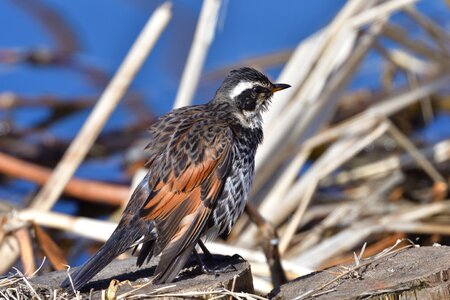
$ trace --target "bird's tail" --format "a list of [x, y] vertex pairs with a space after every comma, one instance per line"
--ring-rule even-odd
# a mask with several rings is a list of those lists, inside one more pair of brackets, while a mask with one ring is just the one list
[[[119, 224], [116, 229], [108, 240], [86, 263], [71, 274], [71, 277], [75, 290], [79, 290], [81, 288], [116, 257], [127, 250], [129, 247], [145, 233], [145, 229], [140, 226], [127, 226], [124, 224]], [[61, 285], [62, 288], [68, 288], [72, 286], [69, 278], [66, 278]]]

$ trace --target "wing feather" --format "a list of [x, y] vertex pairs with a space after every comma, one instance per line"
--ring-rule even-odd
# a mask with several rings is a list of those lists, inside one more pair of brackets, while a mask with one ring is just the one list
[[[202, 118], [189, 120], [185, 120], [175, 128], [182, 129], [186, 132], [179, 132], [173, 135], [166, 148], [162, 149], [151, 158], [151, 174], [149, 180], [153, 187], [146, 201], [143, 201], [139, 213], [140, 217], [155, 224], [157, 239], [150, 255], [161, 255], [160, 262], [156, 270], [157, 278], [164, 282], [172, 280], [184, 265], [193, 248], [204, 231], [212, 210], [223, 189], [227, 177], [231, 168], [232, 155], [232, 130], [218, 122], [208, 122], [202, 123]], [[204, 128], [197, 130], [206, 124], [215, 128]], [[217, 126], [224, 126], [218, 131]], [[158, 138], [166, 138], [163, 134]], [[212, 131], [215, 135], [207, 134]]]

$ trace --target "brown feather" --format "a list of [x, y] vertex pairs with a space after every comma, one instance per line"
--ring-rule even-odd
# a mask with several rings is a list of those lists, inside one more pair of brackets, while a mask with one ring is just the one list
[[[153, 187], [147, 199], [142, 204], [139, 215], [144, 220], [154, 222], [156, 229], [157, 236], [154, 246], [151, 250], [150, 255], [162, 254], [156, 273], [162, 279], [172, 277], [177, 274], [187, 258], [179, 255], [190, 255], [191, 251], [186, 250], [194, 246], [203, 233], [211, 213], [211, 207], [220, 195], [230, 168], [232, 135], [230, 130], [226, 128], [211, 138], [205, 138], [201, 133], [205, 131], [194, 131], [197, 119], [193, 119], [188, 127], [186, 119], [182, 123], [185, 132], [177, 134], [176, 138], [171, 139], [164, 151], [154, 153], [155, 157], [151, 158], [154, 165], [163, 166], [160, 173], [153, 168], [154, 173], [150, 174], [149, 182], [154, 182]], [[142, 254], [140, 260], [141, 262], [146, 254]], [[213, 126], [220, 126], [216, 121]], [[171, 156], [170, 162], [165, 159]]]

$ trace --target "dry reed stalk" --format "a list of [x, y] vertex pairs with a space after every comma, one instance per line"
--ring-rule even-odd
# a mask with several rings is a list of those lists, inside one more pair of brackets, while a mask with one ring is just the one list
[[279, 176], [279, 178], [262, 202], [264, 203], [267, 202], [269, 203], [278, 201], [281, 195], [286, 195], [290, 187], [294, 182], [299, 173], [311, 152], [312, 148], [306, 147], [301, 149], [291, 162], [284, 172], [284, 173]]
[[[336, 42], [341, 48], [329, 50], [325, 53], [328, 57], [323, 57], [314, 70], [303, 84], [301, 89], [293, 101], [288, 107], [283, 116], [284, 122], [276, 123], [271, 129], [274, 133], [268, 143], [267, 149], [263, 147], [259, 150], [262, 158], [266, 155], [277, 156], [273, 151], [277, 150], [282, 151], [287, 148], [291, 148], [297, 143], [303, 141], [312, 134], [316, 132], [328, 122], [335, 110], [339, 96], [361, 61], [369, 49], [375, 38], [381, 30], [382, 23], [377, 23], [372, 26], [368, 33], [360, 41], [356, 49], [351, 50], [349, 37], [356, 38], [356, 32], [348, 30], [348, 27], [336, 37]], [[270, 176], [278, 167], [271, 159], [264, 162], [264, 170], [258, 173], [255, 181], [255, 185], [265, 183]], [[341, 60], [342, 57], [348, 60], [330, 80], [327, 86], [324, 88], [324, 78], [328, 78], [332, 70], [330, 67]], [[310, 100], [317, 98], [314, 102]]]
[[318, 183], [317, 181], [312, 181], [306, 188], [303, 194], [298, 207], [284, 232], [280, 241], [280, 254], [283, 255], [287, 249], [296, 230], [297, 230], [298, 226], [301, 221], [308, 206], [316, 190]]
[[[323, 186], [338, 184], [337, 185], [345, 184], [353, 181], [380, 177], [390, 173], [401, 168], [413, 165], [414, 161], [410, 154], [404, 154], [402, 155], [394, 155], [388, 158], [383, 159], [365, 164], [346, 171], [342, 171], [332, 177], [329, 177], [322, 181]], [[433, 159], [434, 162], [439, 163], [450, 160], [450, 141], [446, 140], [435, 145], [421, 150], [422, 155], [429, 159]]]
[[34, 237], [40, 249], [45, 256], [51, 264], [54, 270], [66, 270], [68, 263], [65, 257], [63, 252], [59, 246], [46, 232], [43, 228], [36, 224], [33, 224]]
[[[345, 132], [350, 128], [357, 126], [364, 126], [370, 123], [370, 120], [374, 121], [382, 116], [388, 116], [393, 114], [424, 97], [446, 86], [450, 79], [450, 75], [444, 73], [439, 75], [434, 79], [419, 83], [417, 87], [414, 89], [395, 94], [375, 104], [359, 115], [350, 119], [337, 126], [317, 135], [304, 143], [308, 147], [312, 147], [332, 139]], [[260, 208], [260, 212], [271, 222], [277, 224], [286, 218], [289, 213], [280, 212], [284, 215], [270, 213], [280, 206], [279, 201], [273, 201], [271, 206], [264, 207], [264, 203]], [[253, 238], [256, 232], [255, 228], [247, 228], [240, 236], [238, 244], [242, 246], [251, 246]], [[296, 203], [286, 197], [283, 197], [284, 208], [291, 211]], [[443, 159], [446, 157], [446, 147], [440, 147]], [[300, 180], [304, 180], [308, 176], [307, 172]], [[292, 199], [299, 199], [297, 197]]]
[[356, 222], [346, 229], [338, 233], [333, 236], [323, 240], [318, 244], [295, 257], [289, 260], [305, 267], [316, 268], [332, 257], [346, 252], [351, 250], [355, 247], [360, 244], [372, 234], [383, 232], [391, 223], [397, 223], [410, 222], [426, 218], [436, 214], [450, 211], [450, 201], [443, 201], [425, 205], [421, 205], [390, 214], [381, 218], [374, 217]]
[[[84, 217], [73, 217], [65, 214], [52, 212], [48, 212], [32, 209], [23, 209], [15, 214], [16, 222], [31, 222], [46, 227], [52, 228], [79, 235], [83, 237], [93, 239], [93, 240], [105, 242], [110, 236], [116, 227], [117, 223], [106, 221], [102, 221]], [[4, 227], [8, 230], [8, 226]], [[93, 232], [92, 228], [96, 228]], [[13, 224], [12, 227], [17, 226]]]
[[360, 203], [350, 203], [352, 204], [343, 205], [338, 207], [328, 215], [318, 224], [313, 227], [302, 239], [300, 244], [295, 247], [295, 250], [289, 252], [289, 256], [295, 253], [300, 253], [313, 246], [319, 242], [325, 230], [337, 225], [339, 223], [344, 219], [347, 221], [347, 216], [356, 214], [354, 211], [356, 207], [360, 207]]
[[[166, 27], [171, 16], [171, 3], [165, 3], [156, 9], [133, 45], [120, 67], [100, 98], [94, 109], [56, 167], [54, 171], [49, 179], [33, 200], [30, 207], [45, 211], [50, 209], [59, 197], [78, 166], [94, 142], [106, 121], [126, 91], [132, 80], [155, 44], [164, 28]], [[17, 258], [17, 252], [9, 256], [10, 260], [4, 259], [0, 265], [0, 274], [5, 272], [14, 262]], [[0, 251], [0, 256], [5, 257], [5, 252], [9, 252], [5, 245], [8, 244], [4, 242], [1, 246]]]
[[424, 77], [432, 77], [436, 76], [439, 72], [439, 68], [435, 62], [429, 61], [424, 60], [418, 57], [412, 55], [407, 52], [400, 49], [387, 49], [377, 42], [374, 47], [379, 53], [396, 67], [406, 72], [411, 72], [409, 73], [420, 75]]
[[[306, 188], [298, 194], [303, 196], [297, 209], [284, 234], [281, 239], [280, 246], [281, 253], [283, 253], [287, 248], [292, 237], [297, 229], [300, 222], [312, 198], [315, 188], [323, 177], [331, 173], [361, 150], [385, 133], [388, 128], [387, 123], [382, 123], [372, 131], [366, 134], [362, 134], [361, 136], [353, 136], [347, 137], [333, 144], [320, 159], [320, 163], [316, 162], [317, 167], [316, 172], [312, 172], [315, 176], [311, 176], [310, 180], [307, 184], [303, 185]], [[295, 197], [293, 192], [291, 189], [285, 197]], [[311, 191], [310, 187], [315, 187]], [[300, 191], [296, 190], [295, 193]]]
[[[395, 233], [373, 244], [368, 246], [365, 248], [363, 258], [368, 258], [376, 255], [385, 249], [389, 248], [399, 240], [403, 239], [406, 235], [403, 233]], [[335, 259], [331, 259], [327, 261], [318, 268], [325, 269], [336, 265], [345, 264], [349, 263], [354, 262], [354, 252], [341, 257]]]
[[[273, 120], [281, 111], [291, 95], [286, 92], [286, 96], [283, 98], [273, 99], [275, 100], [271, 108], [271, 109], [265, 117], [266, 122], [265, 123], [268, 130], [272, 130], [277, 133], [270, 136], [275, 136], [275, 140], [273, 137], [270, 141], [266, 141], [266, 143], [271, 143], [271, 145], [263, 144], [259, 151], [257, 155], [257, 160], [256, 164], [257, 170], [257, 175], [253, 187], [254, 190], [257, 190], [265, 184], [265, 182], [268, 178], [283, 161], [280, 157], [287, 154], [292, 151], [286, 148], [283, 150], [282, 155], [278, 155], [281, 153], [273, 154], [275, 147], [279, 147], [280, 144], [286, 143], [285, 141], [281, 142], [283, 139], [283, 133], [289, 132], [291, 121], [295, 121], [300, 120], [301, 122], [307, 119], [303, 124], [312, 124], [308, 121], [312, 119], [318, 120], [316, 115], [318, 112], [323, 113], [323, 110], [321, 106], [315, 108], [315, 110], [310, 107], [305, 107], [310, 111], [315, 111], [315, 114], [308, 114], [308, 111], [304, 112], [302, 105], [298, 105], [302, 102], [297, 101], [292, 103], [295, 103], [295, 107], [293, 104], [289, 107], [285, 109], [285, 113], [283, 116], [283, 123], [275, 124], [273, 126], [269, 125], [271, 120]], [[326, 55], [328, 50], [328, 60], [323, 57], [321, 57], [318, 63], [322, 63], [322, 67], [316, 67], [313, 71], [319, 72], [316, 74], [322, 74], [315, 78], [311, 79], [311, 73], [306, 80], [306, 89], [304, 81], [299, 87], [305, 91], [313, 91], [315, 90], [310, 88], [319, 82], [323, 82], [324, 78], [329, 77], [325, 71], [328, 71], [329, 75], [334, 69], [329, 67], [333, 61], [336, 63], [336, 67], [342, 63], [342, 62], [350, 52], [346, 50], [345, 43], [336, 43], [340, 46], [345, 45], [340, 49], [345, 49], [340, 51], [336, 49], [329, 50], [329, 48], [325, 50], [320, 48], [312, 52], [315, 54], [325, 52]], [[339, 14], [341, 18], [336, 17], [336, 24], [341, 24], [335, 28], [343, 27], [345, 28], [340, 31], [344, 32], [341, 34], [348, 37], [348, 28], [352, 27], [350, 21], [352, 13], [349, 13], [352, 9], [348, 9], [346, 13]], [[303, 70], [309, 70], [309, 67], [303, 67], [304, 65], [308, 66], [316, 61], [311, 62], [311, 59], [317, 58], [317, 56], [307, 59], [306, 61], [298, 59], [298, 57], [302, 57], [299, 46], [291, 59], [286, 66], [281, 75], [283, 75], [290, 65], [296, 57], [297, 52], [298, 54], [297, 59], [297, 63], [301, 60], [301, 64], [295, 67], [298, 69], [300, 68], [300, 74], [302, 74]], [[247, 229], [247, 234], [241, 235], [239, 242], [239, 244], [249, 244], [243, 241], [250, 241], [249, 236], [254, 234], [254, 229], [250, 235]], [[372, 20], [380, 15], [378, 12], [373, 14], [366, 14], [365, 17], [359, 20]], [[301, 133], [297, 132], [291, 135], [291, 142], [301, 140], [300, 134]], [[324, 103], [327, 103], [326, 109], [329, 111], [327, 115], [324, 119], [327, 119], [331, 113], [333, 109], [333, 105], [331, 105], [329, 101], [328, 104], [325, 100]], [[403, 1], [397, 1], [403, 3], [394, 7], [388, 8], [388, 11], [393, 11], [398, 8], [411, 2]], [[312, 44], [313, 41], [318, 45], [326, 46], [325, 45], [323, 40], [321, 45], [319, 41], [319, 37], [315, 37], [313, 40], [308, 42]], [[299, 131], [311, 131], [311, 128], [307, 129], [303, 129], [301, 125], [297, 125], [297, 128], [300, 127]], [[259, 161], [264, 161], [264, 168], [258, 169]], [[350, 18], [347, 22], [346, 26], [342, 25], [342, 24], [346, 18]], [[353, 10], [353, 14], [356, 10], [357, 4], [353, 3]], [[307, 80], [311, 80], [310, 83], [313, 83], [309, 89], [308, 86]], [[264, 157], [269, 157], [270, 154], [271, 160], [265, 160]], [[280, 76], [280, 78], [289, 78], [289, 76]], [[317, 122], [316, 125], [317, 127], [317, 123], [323, 123], [326, 121], [324, 120], [321, 122]], [[352, 33], [353, 39], [355, 38], [354, 32]], [[303, 55], [306, 56], [307, 52], [304, 51]], [[291, 89], [290, 93], [293, 93], [294, 89]], [[306, 45], [304, 50], [309, 49]], [[324, 32], [321, 33], [323, 39]], [[308, 96], [303, 98], [308, 100]], [[357, 15], [352, 17], [352, 18], [356, 18]], [[316, 92], [320, 90], [316, 88]], [[369, 3], [364, 3], [369, 6]], [[312, 53], [309, 53], [310, 58]], [[340, 57], [342, 59], [335, 59]], [[291, 67], [291, 69], [296, 69], [293, 67]], [[364, 10], [360, 13], [363, 14]], [[333, 38], [337, 39], [334, 35]], [[359, 9], [363, 9], [360, 6]], [[352, 45], [352, 42], [348, 43]], [[340, 56], [339, 53], [343, 53]], [[307, 115], [306, 119], [304, 115]], [[244, 224], [241, 221], [240, 224]], [[351, 5], [348, 3], [349, 7]], [[292, 66], [295, 66], [293, 63]], [[342, 16], [346, 16], [345, 18]], [[320, 72], [322, 69], [322, 73]], [[298, 78], [302, 78], [301, 76]], [[310, 116], [308, 119], [308, 115]], [[291, 83], [290, 81], [287, 82]], [[295, 112], [293, 111], [298, 110]]]
[[[419, 103], [420, 103], [423, 118], [425, 122], [425, 123], [429, 124], [430, 122], [434, 121], [435, 118], [431, 99], [428, 95], [428, 97], [422, 98]], [[408, 81], [411, 87], [414, 88], [417, 86], [418, 82], [417, 74], [412, 72], [407, 72], [407, 75]]]
[[[335, 203], [315, 205], [308, 208], [299, 224], [299, 228], [306, 224], [312, 221], [313, 220], [320, 219], [324, 218], [334, 211], [341, 207], [345, 207], [351, 205], [352, 205], [354, 200], [351, 200], [347, 201]], [[282, 231], [283, 227], [280, 227], [280, 229], [279, 233], [281, 234], [285, 231]]]
[[[258, 172], [262, 163], [266, 163], [268, 157], [280, 143], [293, 124], [297, 119], [298, 115], [308, 103], [318, 95], [325, 84], [329, 74], [341, 66], [348, 56], [356, 37], [356, 31], [351, 29], [345, 25], [350, 18], [374, 3], [374, 1], [367, 1], [363, 2], [355, 0], [348, 1], [331, 23], [323, 30], [299, 45], [293, 55], [284, 68], [278, 79], [280, 82], [285, 81], [293, 85], [296, 89], [287, 90], [284, 97], [281, 95], [273, 101], [271, 108], [264, 116], [264, 128], [267, 135], [272, 131], [278, 133], [271, 139], [265, 141], [258, 151], [256, 159], [256, 169], [258, 176], [260, 176]], [[287, 109], [289, 99], [294, 97], [294, 92], [301, 93], [301, 96], [297, 96], [295, 102], [295, 112], [292, 108]], [[284, 122], [276, 122], [281, 113], [286, 111], [291, 112], [290, 117], [283, 113]]]
[[[311, 110], [311, 108], [317, 101], [311, 103], [321, 91], [324, 86], [329, 74], [343, 63], [349, 54], [351, 50], [353, 43], [356, 38], [356, 32], [344, 32], [336, 36], [335, 48], [329, 47], [327, 52], [325, 52], [326, 57], [321, 57], [314, 69], [309, 72], [307, 77], [303, 81], [295, 99], [290, 105], [285, 106], [284, 110], [280, 111], [278, 117], [283, 113], [283, 122], [277, 122], [275, 117], [272, 122], [268, 122], [265, 126], [265, 131], [266, 135], [270, 135], [272, 139], [266, 139], [258, 151], [256, 158], [256, 171], [259, 177], [261, 176], [260, 170], [262, 163], [266, 170], [268, 159], [280, 145], [289, 133], [292, 128], [299, 119], [299, 115]], [[281, 99], [274, 99], [274, 104]], [[290, 84], [294, 84], [288, 81]]]
[[431, 79], [426, 80], [418, 84], [416, 88], [400, 92], [386, 98], [380, 101], [376, 104], [366, 110], [363, 114], [369, 116], [384, 116], [386, 117], [396, 113], [408, 106], [414, 103], [422, 98], [426, 97], [446, 86], [450, 80], [450, 74], [442, 73]]
[[213, 40], [221, 4], [221, 0], [204, 0], [196, 30], [191, 48], [183, 74], [174, 105], [174, 108], [190, 105], [196, 89], [200, 77], [204, 62], [210, 46]]
[[385, 28], [383, 32], [383, 35], [395, 42], [401, 45], [407, 49], [425, 57], [433, 61], [443, 70], [450, 70], [450, 61], [449, 57], [436, 51], [421, 41], [411, 39], [405, 31], [399, 27], [391, 24]]
[[381, 218], [378, 220], [379, 224], [383, 226], [387, 226], [392, 223], [399, 222], [409, 222], [418, 220], [429, 217], [436, 214], [450, 211], [450, 201], [446, 199], [446, 201], [430, 203], [430, 204], [419, 205], [409, 208], [405, 209], [402, 211], [390, 214]]
[[450, 40], [450, 36], [448, 32], [442, 29], [436, 24], [431, 20], [420, 13], [413, 7], [406, 7], [405, 12], [422, 27], [435, 42], [440, 48], [443, 53], [448, 53], [450, 50], [448, 47]]
[[288, 260], [288, 261], [296, 263], [305, 267], [315, 269], [332, 257], [350, 251], [371, 235], [382, 231], [383, 227], [374, 220], [364, 220], [358, 222], [346, 229], [339, 232], [332, 236], [321, 241], [320, 243], [298, 255]]
[[[266, 133], [276, 132], [275, 138], [265, 141], [259, 150], [256, 159], [257, 181], [260, 176], [260, 165], [264, 162], [265, 169], [267, 169], [267, 158], [274, 152], [296, 120], [301, 119], [305, 109], [310, 109], [306, 106], [311, 104], [311, 99], [315, 99], [323, 88], [330, 74], [343, 64], [350, 54], [352, 46], [356, 38], [356, 30], [367, 23], [382, 18], [399, 9], [414, 2], [410, 0], [399, 0], [369, 8], [375, 2], [371, 1], [360, 2], [356, 1], [349, 1], [327, 28], [301, 44], [296, 50], [278, 78], [280, 82], [287, 82], [293, 85], [300, 84], [300, 89], [295, 97], [294, 103], [288, 107], [288, 102], [297, 90], [293, 89], [287, 91], [275, 98], [270, 109], [264, 117], [264, 128]], [[284, 110], [283, 118], [284, 122], [275, 122]]]
[[[308, 110], [297, 125], [301, 124], [296, 129], [295, 135], [298, 137], [305, 132], [306, 128], [311, 122], [312, 118], [317, 116], [325, 104], [329, 104], [328, 99], [336, 99], [339, 93], [343, 88], [345, 84], [353, 73], [372, 44], [373, 41], [382, 28], [381, 24], [376, 23], [372, 28], [369, 34], [362, 39], [356, 50], [352, 52], [352, 55], [347, 62], [341, 69], [331, 80], [329, 84], [318, 100], [311, 105], [315, 108]], [[278, 225], [280, 220], [286, 217], [285, 213], [289, 214], [292, 210], [293, 206], [296, 205], [296, 201], [291, 202], [287, 200], [288, 196], [283, 201], [283, 205], [285, 209], [282, 214], [275, 215], [270, 212], [274, 211], [273, 203], [269, 204], [265, 203], [261, 204], [260, 209], [263, 216], [271, 216], [267, 219]], [[299, 194], [294, 198], [298, 199]], [[277, 203], [277, 207], [281, 204]]]
[[278, 81], [291, 83], [295, 88], [289, 90], [284, 93], [284, 97], [280, 96], [276, 98], [270, 109], [264, 116], [264, 128], [266, 133], [272, 124], [279, 116], [282, 110], [285, 109], [287, 103], [291, 99], [298, 88], [297, 85], [302, 85], [309, 72], [312, 70], [314, 65], [322, 55], [330, 41], [341, 28], [346, 20], [362, 10], [373, 1], [369, 1], [362, 3], [359, 1], [353, 0], [347, 2], [338, 14], [326, 28], [300, 43], [279, 76]]
[[279, 82], [285, 82], [291, 84], [292, 88], [286, 90], [282, 93], [275, 94], [270, 108], [263, 116], [264, 121], [263, 126], [264, 132], [267, 132], [272, 124], [279, 118], [281, 112], [296, 93], [299, 87], [307, 76], [310, 71], [313, 67], [314, 61], [316, 61], [319, 53], [316, 49], [320, 49], [324, 47], [326, 40], [326, 29], [324, 29], [307, 38], [298, 45], [281, 72], [276, 81]]
[[399, 0], [397, 1], [385, 1], [381, 4], [372, 7], [351, 18], [349, 21], [352, 27], [359, 28], [366, 25], [383, 18], [388, 15], [390, 15], [397, 11], [401, 9], [405, 9], [409, 7], [418, 0]]
[[320, 237], [324, 230], [336, 225], [347, 226], [357, 221], [363, 213], [367, 213], [367, 208], [376, 206], [377, 202], [386, 198], [390, 191], [404, 181], [404, 176], [400, 173], [395, 173], [374, 189], [372, 189], [365, 194], [370, 196], [352, 202], [338, 208], [332, 212], [316, 227], [303, 239], [302, 243], [298, 248], [291, 252], [291, 254], [296, 253], [300, 253], [313, 246], [320, 240]]
[[[68, 195], [84, 200], [99, 203], [103, 203], [111, 205], [119, 206], [125, 202], [129, 194], [129, 189], [128, 187], [116, 184], [111, 184], [75, 178], [71, 178], [65, 187], [64, 192]], [[6, 154], [0, 152], [0, 172], [9, 176], [23, 179], [40, 184], [44, 184], [48, 180], [51, 175], [51, 170], [47, 168], [21, 160]]]
[[35, 272], [36, 268], [33, 248], [33, 244], [31, 239], [29, 231], [25, 229], [21, 229], [14, 232], [14, 236], [15, 236], [19, 243], [20, 249], [20, 254], [22, 265], [24, 269], [24, 272], [30, 274]]
[[171, 4], [166, 3], [157, 8], [146, 24], [111, 81], [106, 88], [88, 118], [56, 167], [52, 175], [44, 186], [33, 200], [31, 207], [43, 210], [49, 210], [57, 200], [69, 180], [89, 150], [112, 112], [119, 102], [155, 44], [168, 22], [171, 16]]
[[389, 126], [388, 130], [390, 134], [398, 143], [402, 147], [406, 150], [417, 163], [429, 176], [435, 183], [439, 182], [443, 182], [446, 187], [445, 180], [442, 176], [428, 160], [404, 134], [388, 119], [385, 120], [388, 122]]
[[441, 224], [435, 223], [437, 224], [426, 222], [396, 222], [390, 223], [385, 225], [385, 230], [392, 232], [401, 232], [415, 234], [428, 234], [432, 235], [435, 234], [450, 235], [450, 225]]

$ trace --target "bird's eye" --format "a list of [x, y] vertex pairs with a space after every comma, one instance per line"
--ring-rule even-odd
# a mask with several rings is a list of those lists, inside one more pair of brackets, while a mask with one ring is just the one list
[[261, 88], [258, 86], [256, 86], [252, 88], [252, 92], [256, 94], [260, 92]]

